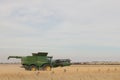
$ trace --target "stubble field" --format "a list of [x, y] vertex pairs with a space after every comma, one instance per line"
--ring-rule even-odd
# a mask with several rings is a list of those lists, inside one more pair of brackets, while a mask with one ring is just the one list
[[24, 68], [19, 67], [22, 65], [14, 64], [0, 64], [0, 80], [120, 80], [120, 65], [74, 65], [67, 67], [62, 67], [54, 68], [50, 71], [25, 71]]

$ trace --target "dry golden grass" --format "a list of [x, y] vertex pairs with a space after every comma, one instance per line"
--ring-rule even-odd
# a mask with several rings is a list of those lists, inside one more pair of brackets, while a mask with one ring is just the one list
[[73, 65], [68, 67], [61, 67], [55, 68], [50, 71], [25, 71], [24, 68], [20, 68], [20, 65], [6, 64], [1, 64], [0, 67], [0, 80], [120, 80], [120, 65], [76, 65], [78, 66]]

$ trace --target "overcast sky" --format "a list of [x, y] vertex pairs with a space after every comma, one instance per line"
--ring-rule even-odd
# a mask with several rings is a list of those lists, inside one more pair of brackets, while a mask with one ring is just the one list
[[88, 61], [105, 60], [120, 61], [120, 1], [118, 0], [0, 0], [0, 62], [4, 61], [8, 61], [5, 59], [10, 55], [31, 55], [32, 52], [45, 51], [50, 53], [48, 54], [54, 56], [54, 58], [69, 58], [73, 60], [74, 61]]

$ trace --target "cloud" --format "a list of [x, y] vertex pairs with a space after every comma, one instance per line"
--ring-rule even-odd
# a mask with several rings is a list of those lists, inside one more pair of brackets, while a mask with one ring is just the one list
[[[66, 53], [66, 56], [69, 52], [72, 56], [72, 52], [76, 51], [76, 53], [80, 53], [82, 51], [86, 56], [90, 54], [97, 56], [99, 54], [95, 55], [96, 51], [101, 51], [105, 54], [105, 48], [108, 52], [113, 51], [111, 54], [112, 56], [117, 48], [117, 53], [119, 53], [120, 37], [119, 39], [120, 31], [120, 22], [119, 24], [120, 18], [120, 13], [119, 9], [120, 5], [118, 0], [88, 0], [63, 0], [59, 1], [53, 0], [48, 1], [46, 0], [34, 0], [36, 1], [30, 0], [14, 0], [8, 1], [10, 0], [6, 0], [4, 1], [0, 1], [0, 39], [1, 37], [0, 44], [0, 48], [26, 48], [37, 49], [41, 48], [44, 50], [48, 50], [52, 52]], [[88, 49], [88, 52], [84, 51]], [[83, 54], [79, 54], [79, 56], [81, 55]], [[95, 52], [93, 51], [96, 50]]]

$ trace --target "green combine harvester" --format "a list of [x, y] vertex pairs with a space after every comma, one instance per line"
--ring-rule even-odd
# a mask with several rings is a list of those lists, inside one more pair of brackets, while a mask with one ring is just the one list
[[21, 59], [21, 63], [23, 68], [25, 68], [25, 70], [32, 70], [30, 71], [43, 70], [50, 71], [52, 67], [57, 67], [62, 66], [60, 67], [66, 66], [70, 66], [71, 65], [70, 60], [71, 59], [60, 59], [52, 60], [53, 57], [51, 56], [46, 56], [49, 54], [46, 52], [39, 52], [37, 53], [32, 53], [32, 56], [9, 56], [8, 59], [13, 58]]
[[13, 58], [21, 59], [21, 61], [22, 67], [26, 69], [27, 70], [35, 71], [36, 70], [47, 70], [47, 71], [51, 70], [52, 66], [52, 56], [46, 56], [49, 54], [46, 52], [39, 52], [37, 53], [32, 53], [32, 56], [9, 56], [8, 59]]

